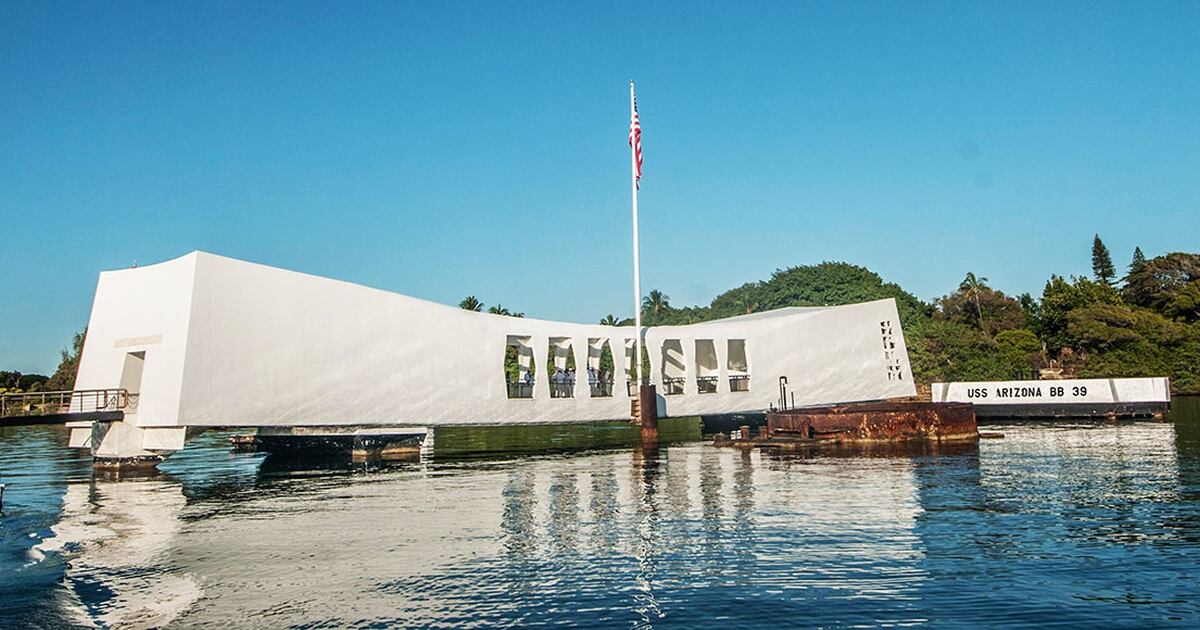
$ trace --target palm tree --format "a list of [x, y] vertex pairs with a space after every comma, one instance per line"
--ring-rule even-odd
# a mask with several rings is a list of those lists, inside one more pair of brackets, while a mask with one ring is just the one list
[[608, 314], [598, 322], [602, 325], [609, 326], [618, 326], [619, 322], [618, 321], [613, 314]]
[[498, 303], [493, 306], [488, 308], [487, 312], [492, 314], [503, 315], [507, 315], [509, 316], [513, 314], [507, 309]]
[[968, 272], [965, 278], [960, 284], [959, 289], [967, 299], [973, 301], [976, 306], [978, 316], [981, 330], [986, 334], [988, 334], [985, 326], [979, 298], [979, 293], [990, 288], [987, 286], [988, 278], [984, 277], [978, 277], [972, 272]]
[[471, 295], [466, 297], [459, 303], [459, 307], [465, 310], [477, 312], [481, 311], [483, 308], [483, 303], [478, 300], [475, 296]]
[[647, 310], [657, 317], [663, 311], [670, 308], [669, 301], [669, 297], [658, 290], [651, 290], [647, 296], [643, 298], [642, 304], [643, 310]]

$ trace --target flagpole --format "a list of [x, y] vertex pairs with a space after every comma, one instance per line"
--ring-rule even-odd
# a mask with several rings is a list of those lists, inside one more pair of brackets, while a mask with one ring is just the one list
[[[636, 335], [634, 364], [636, 380], [639, 389], [643, 382], [641, 370], [642, 366], [642, 330], [639, 247], [638, 214], [637, 148], [631, 142], [631, 175], [632, 213], [634, 306]], [[634, 82], [630, 80], [630, 91], [631, 121], [636, 112], [636, 105], [634, 87]]]

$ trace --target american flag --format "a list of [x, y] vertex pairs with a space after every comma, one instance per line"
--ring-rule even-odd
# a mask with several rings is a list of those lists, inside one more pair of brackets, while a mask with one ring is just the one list
[[634, 165], [636, 182], [639, 189], [640, 187], [640, 181], [642, 174], [642, 165], [643, 159], [641, 145], [641, 129], [637, 111], [636, 100], [634, 96], [631, 118], [629, 137], [629, 142], [634, 154]]

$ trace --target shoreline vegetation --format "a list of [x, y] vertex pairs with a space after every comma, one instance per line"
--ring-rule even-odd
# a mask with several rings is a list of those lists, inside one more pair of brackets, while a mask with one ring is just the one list
[[[1097, 234], [1092, 241], [1092, 277], [1050, 275], [1039, 297], [1027, 293], [1014, 297], [988, 286], [989, 279], [969, 271], [954, 291], [927, 303], [864, 267], [842, 262], [825, 262], [776, 270], [768, 280], [747, 283], [718, 295], [708, 306], [673, 307], [664, 292], [652, 289], [643, 299], [643, 325], [652, 326], [688, 324], [792, 306], [830, 306], [890, 298], [897, 302], [915, 381], [921, 390], [933, 382], [1078, 377], [1082, 378], [1168, 376], [1175, 395], [1200, 393], [1200, 254], [1175, 252], [1148, 259], [1136, 247], [1126, 274], [1118, 277], [1108, 249]], [[0, 392], [72, 390], [87, 328], [75, 335], [70, 348], [62, 350], [59, 368], [50, 376], [0, 370]], [[463, 309], [524, 317], [498, 304], [488, 308], [472, 295], [458, 305]], [[632, 318], [619, 319], [610, 313], [598, 322], [605, 325], [632, 325]], [[511, 379], [517, 370], [515, 354], [505, 362]]]
[[1126, 275], [1118, 277], [1107, 248], [1097, 234], [1092, 241], [1092, 277], [1050, 275], [1039, 297], [1027, 293], [1014, 297], [988, 286], [989, 279], [969, 272], [953, 292], [927, 303], [867, 268], [838, 261], [779, 269], [767, 280], [748, 283], [718, 295], [708, 306], [673, 307], [663, 292], [652, 290], [643, 301], [643, 322], [646, 326], [687, 324], [792, 306], [829, 306], [889, 298], [896, 299], [916, 383], [923, 389], [933, 382], [1045, 378], [1169, 376], [1173, 394], [1200, 394], [1200, 254], [1175, 252], [1148, 259], [1136, 247]]

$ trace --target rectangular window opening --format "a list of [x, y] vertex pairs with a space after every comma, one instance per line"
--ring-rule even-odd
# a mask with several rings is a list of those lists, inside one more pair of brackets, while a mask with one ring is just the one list
[[727, 372], [729, 376], [730, 392], [742, 392], [749, 391], [750, 383], [750, 373], [746, 343], [744, 339], [728, 339], [727, 344]]
[[686, 380], [686, 370], [681, 340], [676, 339], [663, 341], [662, 348], [662, 382], [664, 395], [679, 395], [684, 393]]
[[549, 339], [549, 351], [547, 361], [548, 366], [554, 367], [548, 368], [551, 398], [573, 398], [576, 379], [576, 367], [572, 339], [568, 337], [554, 337]]
[[698, 393], [703, 394], [716, 393], [719, 377], [719, 368], [715, 342], [710, 339], [697, 339], [695, 343], [695, 368], [697, 388]]
[[534, 356], [531, 337], [525, 336], [520, 336], [508, 335], [506, 344], [503, 369], [507, 388], [507, 398], [512, 399], [531, 399], [533, 395], [535, 376]]
[[588, 355], [586, 371], [589, 384], [590, 395], [594, 398], [603, 398], [612, 397], [614, 364], [610, 341], [603, 338], [593, 338], [588, 340]]

